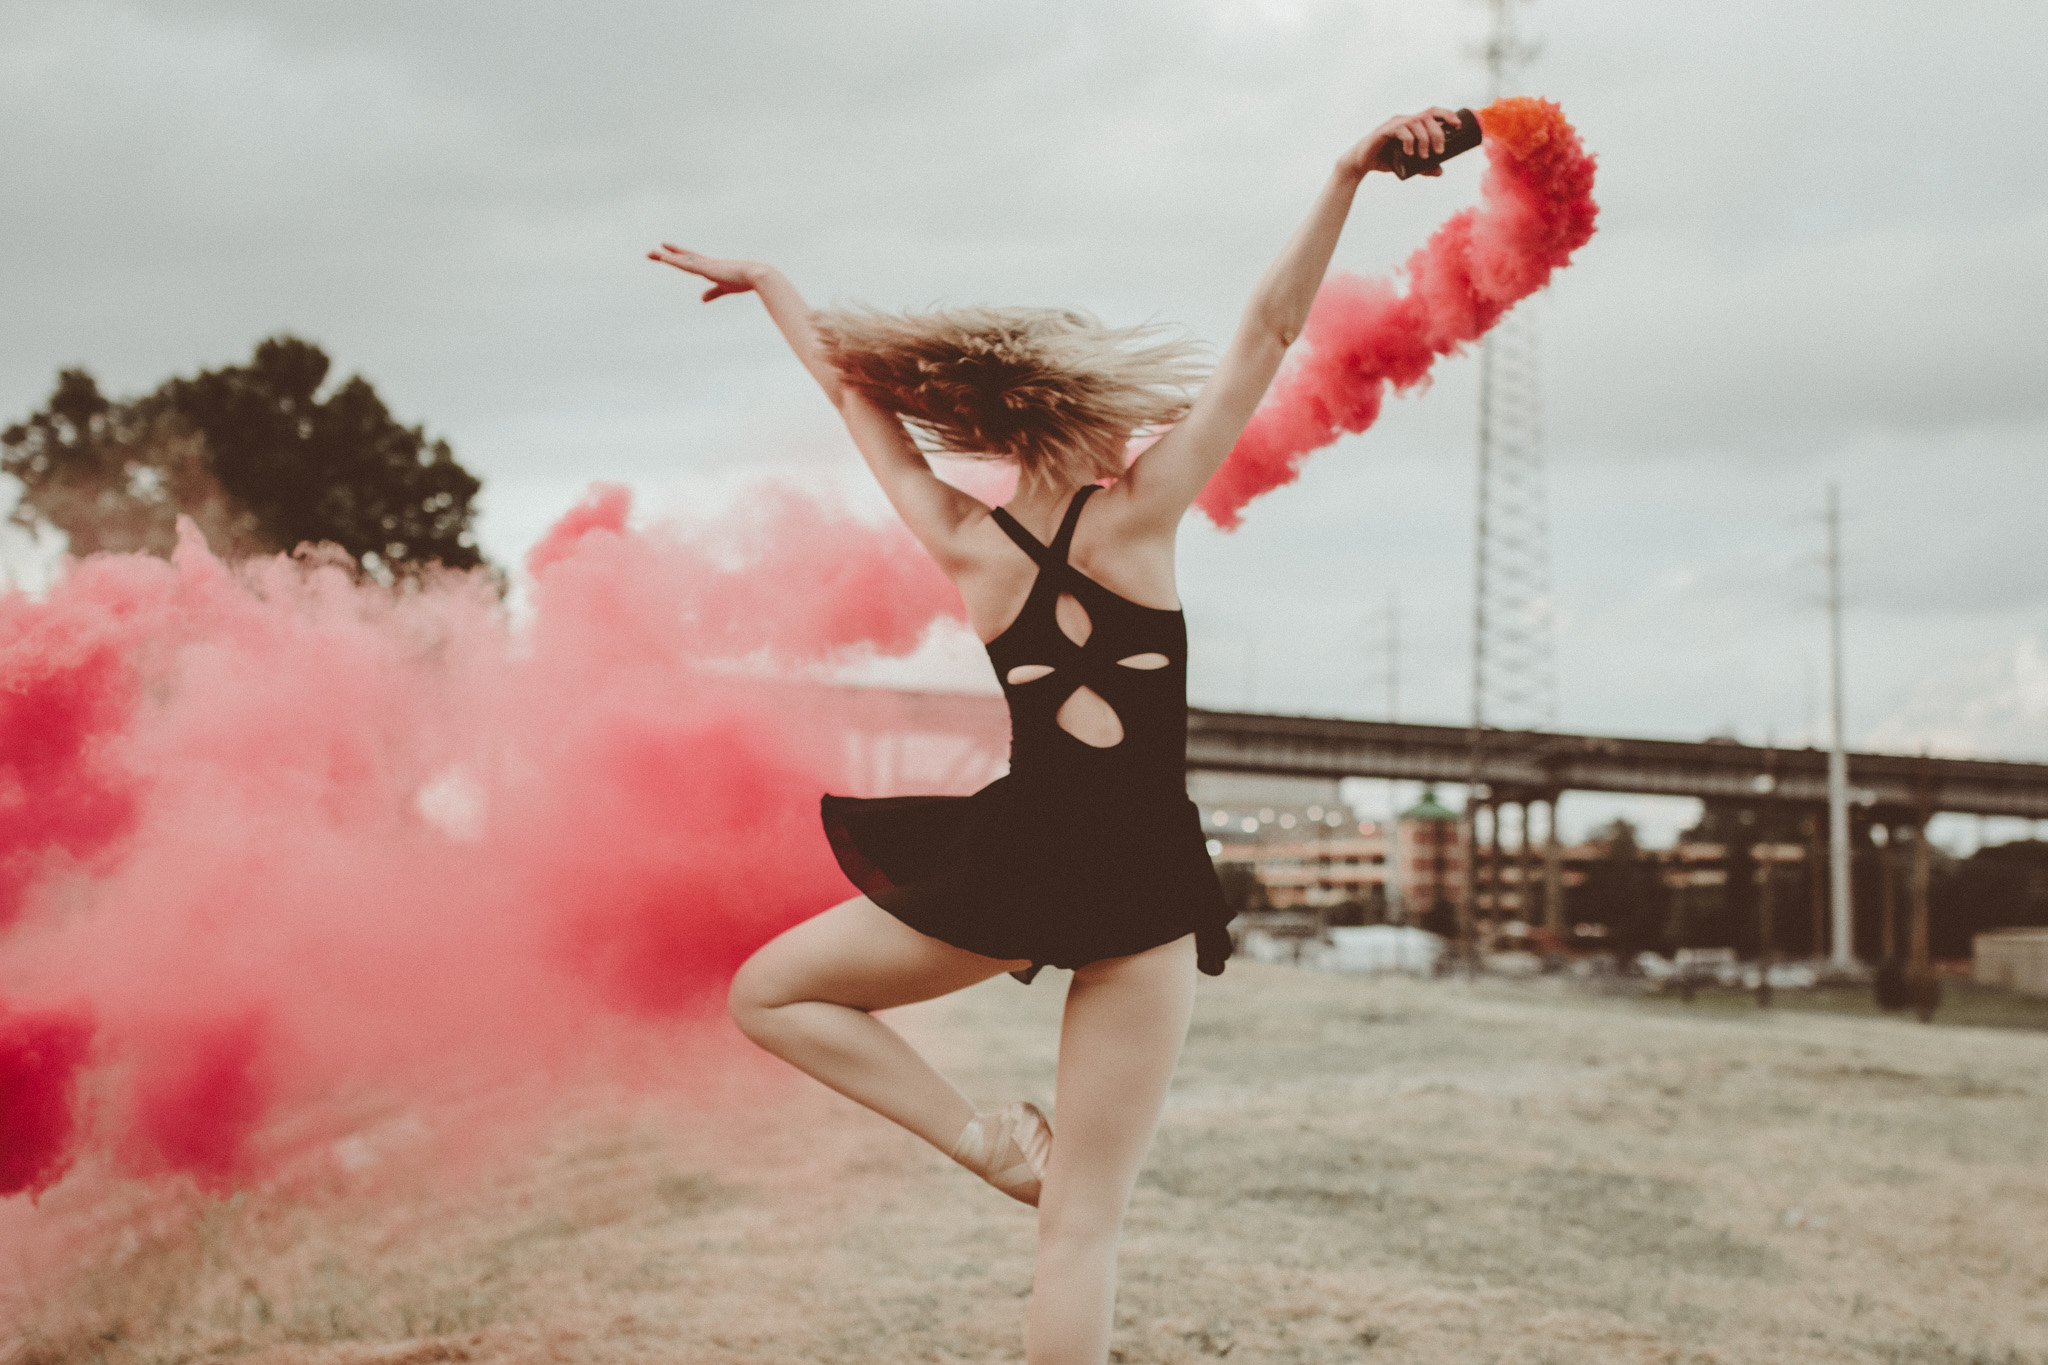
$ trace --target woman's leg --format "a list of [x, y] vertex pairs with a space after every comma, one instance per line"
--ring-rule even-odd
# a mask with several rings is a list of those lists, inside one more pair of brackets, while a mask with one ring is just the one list
[[911, 929], [865, 897], [855, 897], [792, 928], [757, 951], [737, 972], [728, 995], [733, 1019], [750, 1039], [842, 1094], [891, 1119], [949, 1155], [975, 1111], [971, 1103], [898, 1035], [870, 1012], [935, 998], [1029, 963], [991, 959], [944, 943]]
[[1124, 1214], [1158, 1118], [1190, 1019], [1195, 987], [1195, 949], [1192, 935], [1141, 954], [1089, 964], [1076, 972], [1067, 998], [1059, 1050], [1055, 1139], [1040, 1201], [1038, 1255], [1027, 1332], [1028, 1365], [1102, 1365], [1106, 1360], [1114, 1310], [1116, 1245]]

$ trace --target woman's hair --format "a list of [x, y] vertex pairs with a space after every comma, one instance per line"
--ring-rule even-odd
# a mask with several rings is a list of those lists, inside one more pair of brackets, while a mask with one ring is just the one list
[[1024, 480], [1080, 484], [1123, 474], [1126, 446], [1133, 435], [1174, 423], [1187, 413], [1191, 390], [1205, 372], [1198, 347], [1155, 326], [1112, 328], [1072, 310], [980, 306], [895, 314], [866, 309], [820, 311], [814, 321], [825, 351], [847, 385], [903, 419], [924, 448], [935, 453], [1016, 460]]

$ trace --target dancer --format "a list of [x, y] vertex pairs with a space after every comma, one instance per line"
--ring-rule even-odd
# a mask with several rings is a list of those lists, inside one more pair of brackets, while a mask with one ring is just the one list
[[[985, 643], [1011, 709], [1011, 773], [970, 797], [824, 798], [823, 817], [834, 852], [861, 894], [789, 930], [756, 952], [731, 983], [731, 1014], [748, 1037], [843, 1094], [895, 1121], [1038, 1212], [1038, 1250], [1025, 1344], [1030, 1365], [1102, 1365], [1113, 1319], [1116, 1240], [1190, 1020], [1196, 971], [1219, 974], [1230, 951], [1226, 909], [1185, 784], [1187, 635], [1173, 574], [1176, 526], [1246, 425], [1303, 325], [1361, 181], [1395, 145], [1411, 155], [1441, 154], [1457, 114], [1438, 108], [1392, 119], [1344, 153], [1306, 220], [1257, 286], [1236, 336], [1191, 402], [1197, 372], [1188, 346], [1059, 311], [985, 308], [895, 316], [863, 311], [814, 313], [778, 270], [665, 245], [649, 257], [710, 281], [704, 300], [752, 291], [835, 406], [896, 511], [961, 591], [971, 625]], [[1056, 1138], [1035, 1105], [980, 1111], [873, 1012], [938, 997], [1008, 971], [1027, 981], [1045, 964], [1073, 968], [1057, 1055]], [[935, 477], [918, 442], [929, 449], [1015, 462], [1020, 477], [1011, 503], [992, 510]], [[1164, 428], [1166, 433], [1126, 467], [1132, 436]]]

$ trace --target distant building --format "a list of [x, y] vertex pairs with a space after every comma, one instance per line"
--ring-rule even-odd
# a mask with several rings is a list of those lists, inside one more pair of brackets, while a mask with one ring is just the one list
[[1394, 918], [1418, 924], [1437, 907], [1441, 919], [1461, 894], [1465, 863], [1464, 835], [1458, 813], [1439, 803], [1432, 789], [1391, 828], [1383, 821], [1357, 820], [1350, 808], [1339, 805], [1211, 805], [1202, 812], [1211, 854], [1219, 861], [1249, 867], [1274, 911], [1319, 911], [1331, 922], [1375, 923]]
[[1359, 822], [1350, 808], [1340, 803], [1314, 801], [1300, 805], [1259, 801], [1260, 789], [1252, 788], [1243, 803], [1211, 804], [1201, 810], [1211, 855], [1221, 863], [1238, 863], [1251, 869], [1272, 909], [1327, 909], [1344, 905], [1383, 906], [1387, 850], [1385, 832], [1377, 822]]
[[1341, 833], [1333, 837], [1245, 842], [1212, 841], [1218, 861], [1244, 863], [1251, 867], [1273, 909], [1326, 909], [1355, 905], [1363, 918], [1376, 919], [1384, 917], [1387, 849], [1386, 836], [1374, 822], [1365, 822], [1361, 833]]
[[1420, 924], [1434, 916], [1439, 921], [1454, 909], [1464, 887], [1466, 851], [1465, 829], [1458, 813], [1439, 802], [1433, 787], [1427, 788], [1419, 801], [1400, 815], [1397, 828], [1398, 901], [1404, 921]]

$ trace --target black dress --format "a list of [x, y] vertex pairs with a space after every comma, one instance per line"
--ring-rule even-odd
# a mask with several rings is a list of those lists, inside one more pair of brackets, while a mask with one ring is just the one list
[[[1015, 974], [1027, 983], [1044, 964], [1071, 968], [1148, 949], [1194, 933], [1200, 971], [1219, 975], [1230, 952], [1227, 908], [1205, 845], [1205, 833], [1185, 787], [1187, 635], [1183, 613], [1140, 606], [1092, 581], [1066, 562], [1075, 527], [1094, 484], [1077, 490], [1051, 547], [1043, 546], [1000, 507], [993, 512], [999, 526], [1041, 566], [1029, 596], [1014, 622], [986, 646], [1010, 706], [1011, 772], [970, 796], [823, 797], [823, 823], [840, 866], [863, 893], [911, 927], [953, 945], [994, 958], [1031, 960], [1032, 968]], [[1086, 685], [1115, 710], [1124, 731], [1121, 742], [1098, 748], [1061, 729], [1055, 718], [1064, 701]], [[1055, 622], [1060, 595], [1074, 595], [1092, 624], [1085, 644], [1076, 645]], [[1011, 670], [1030, 665], [1051, 666], [1043, 676], [1012, 683]]]

